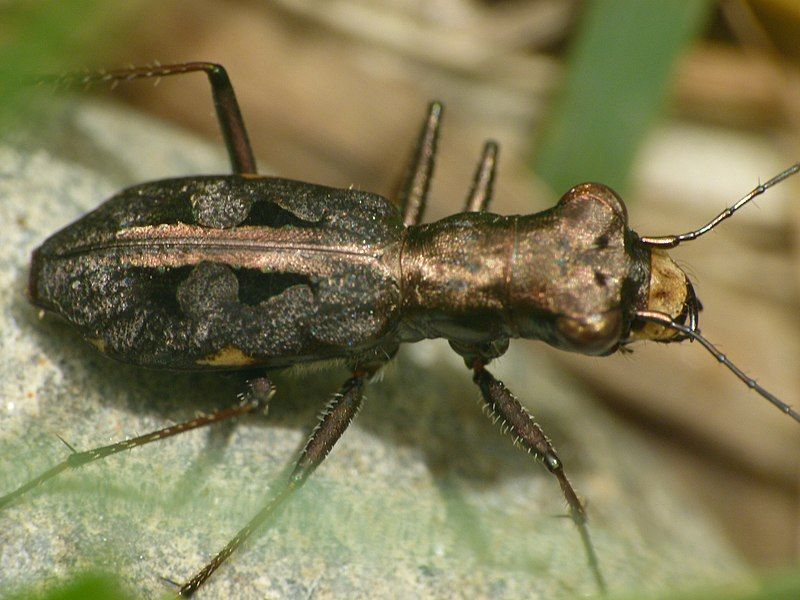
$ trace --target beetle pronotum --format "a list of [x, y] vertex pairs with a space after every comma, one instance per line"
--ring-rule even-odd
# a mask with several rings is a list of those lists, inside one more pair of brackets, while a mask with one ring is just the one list
[[[686, 275], [663, 251], [707, 233], [755, 197], [800, 170], [798, 163], [761, 185], [704, 226], [684, 234], [641, 238], [628, 228], [626, 207], [613, 191], [600, 184], [582, 184], [569, 191], [554, 208], [533, 215], [505, 217], [488, 213], [498, 146], [487, 141], [463, 212], [434, 223], [421, 224], [434, 161], [442, 104], [432, 102], [396, 205], [377, 195], [258, 175], [235, 95], [223, 67], [209, 63], [187, 63], [80, 75], [78, 82], [115, 81], [202, 71], [208, 75], [234, 175], [196, 176], [147, 183], [124, 190], [85, 217], [52, 236], [33, 254], [28, 294], [35, 305], [65, 317], [104, 354], [133, 364], [168, 369], [280, 368], [303, 362], [340, 358], [348, 362], [353, 374], [326, 408], [289, 476], [265, 505], [206, 566], [180, 587], [180, 595], [190, 596], [318, 467], [360, 408], [364, 385], [396, 351], [400, 343], [444, 337], [472, 371], [488, 413], [556, 477], [583, 543], [591, 572], [600, 590], [605, 587], [599, 561], [591, 541], [584, 507], [544, 432], [486, 365], [506, 351], [510, 337], [538, 339], [559, 348], [594, 355], [608, 355], [641, 338], [666, 343], [695, 339], [748, 386], [798, 422], [800, 415], [729, 362], [698, 330], [700, 304]], [[274, 390], [265, 376], [254, 381], [242, 404], [122, 442], [78, 453], [0, 498], [0, 508], [60, 473], [112, 454], [261, 408]]]

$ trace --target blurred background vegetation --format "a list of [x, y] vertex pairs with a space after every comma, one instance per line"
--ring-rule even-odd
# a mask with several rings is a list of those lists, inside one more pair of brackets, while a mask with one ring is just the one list
[[[494, 210], [501, 213], [530, 212], [550, 206], [571, 184], [598, 179], [624, 192], [633, 228], [645, 234], [675, 233], [696, 227], [754, 186], [800, 158], [800, 4], [792, 0], [664, 0], [656, 3], [633, 0], [348, 0], [174, 0], [123, 2], [109, 0], [7, 1], [0, 8], [0, 107], [4, 109], [3, 128], [11, 128], [29, 101], [21, 83], [41, 74], [160, 61], [213, 60], [229, 68], [262, 170], [341, 187], [352, 185], [390, 195], [429, 99], [442, 99], [447, 109], [428, 218], [439, 218], [460, 208], [483, 139], [494, 138], [502, 144]], [[755, 568], [764, 570], [794, 566], [798, 557], [800, 442], [796, 424], [769, 408], [697, 348], [639, 347], [633, 357], [598, 359], [567, 356], [531, 344], [531, 351], [548, 353], [583, 382], [594, 385], [598, 401], [614, 409], [620, 420], [640, 429], [664, 457], [686, 490]], [[708, 238], [680, 250], [679, 259], [689, 267], [706, 308], [701, 321], [704, 332], [776, 395], [798, 405], [800, 344], [798, 321], [798, 183], [790, 180]], [[205, 79], [199, 76], [121, 86], [114, 92], [91, 90], [219, 139]]]

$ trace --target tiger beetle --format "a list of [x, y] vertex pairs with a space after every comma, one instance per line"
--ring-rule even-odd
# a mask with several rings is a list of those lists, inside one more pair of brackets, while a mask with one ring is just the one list
[[[486, 411], [520, 447], [541, 462], [557, 480], [583, 544], [589, 569], [600, 591], [606, 587], [588, 529], [586, 511], [549, 439], [511, 392], [486, 367], [505, 352], [511, 338], [538, 339], [563, 350], [601, 356], [628, 349], [637, 339], [668, 343], [694, 339], [753, 390], [798, 422], [800, 415], [737, 368], [699, 332], [698, 317], [702, 307], [687, 276], [664, 251], [704, 235], [769, 188], [800, 171], [799, 163], [760, 185], [702, 227], [679, 235], [641, 237], [629, 228], [626, 207], [613, 190], [599, 183], [584, 183], [569, 190], [553, 208], [531, 215], [501, 216], [488, 212], [499, 146], [486, 141], [463, 212], [422, 225], [443, 105], [431, 102], [397, 201], [355, 189], [340, 189], [259, 175], [234, 91], [222, 65], [196, 62], [98, 72], [66, 77], [66, 83], [92, 84], [201, 72], [208, 76], [233, 175], [183, 177], [146, 183], [123, 190], [90, 213], [49, 238], [32, 255], [28, 292], [32, 304], [65, 318], [106, 356], [144, 367], [179, 370], [276, 369], [313, 361], [342, 359], [353, 373], [321, 413], [320, 420], [278, 491], [208, 564], [178, 588], [188, 598], [303, 484], [324, 459], [358, 412], [366, 382], [394, 355], [401, 343], [444, 337], [472, 372]], [[138, 437], [86, 451], [80, 451], [0, 499], [0, 508], [56, 475], [116, 453], [263, 408], [275, 390], [267, 375], [252, 381], [240, 404]]]

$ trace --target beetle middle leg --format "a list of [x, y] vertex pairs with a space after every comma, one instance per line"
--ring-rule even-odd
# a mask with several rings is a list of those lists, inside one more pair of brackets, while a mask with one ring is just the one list
[[578, 529], [586, 552], [589, 566], [601, 593], [605, 593], [606, 585], [599, 566], [599, 562], [589, 534], [585, 509], [564, 472], [563, 465], [550, 442], [538, 424], [501, 381], [497, 380], [485, 367], [487, 360], [477, 359], [472, 363], [473, 379], [480, 389], [485, 407], [489, 415], [495, 422], [499, 421], [502, 431], [512, 434], [515, 444], [543, 462], [546, 467], [557, 479], [569, 507], [570, 516]]
[[288, 476], [281, 484], [278, 490], [261, 509], [231, 540], [214, 558], [185, 584], [180, 587], [179, 594], [185, 597], [192, 596], [232, 553], [258, 529], [267, 522], [293, 493], [300, 488], [314, 471], [323, 461], [348, 427], [359, 410], [363, 399], [363, 389], [367, 379], [377, 371], [379, 366], [356, 368], [353, 376], [345, 382], [341, 389], [327, 405], [321, 413], [318, 425], [313, 430], [300, 455]]
[[[442, 102], [434, 101], [429, 104], [427, 115], [420, 132], [396, 199], [401, 209], [405, 226], [416, 225], [421, 222], [426, 205], [428, 192], [433, 174], [439, 131], [443, 110]], [[496, 169], [498, 146], [495, 141], [487, 141], [484, 145], [471, 188], [465, 203], [465, 212], [480, 212], [486, 210], [491, 200]]]

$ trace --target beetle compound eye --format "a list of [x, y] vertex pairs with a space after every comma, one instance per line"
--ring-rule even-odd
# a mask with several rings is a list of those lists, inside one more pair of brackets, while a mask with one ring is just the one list
[[605, 313], [580, 319], [566, 316], [561, 316], [556, 319], [556, 329], [559, 339], [563, 342], [562, 346], [566, 349], [591, 355], [602, 355], [619, 342], [622, 326], [622, 318], [619, 310], [613, 310]]
[[[575, 186], [562, 196], [558, 204], [565, 205], [575, 203], [592, 203], [604, 205], [614, 213], [623, 225], [626, 225], [628, 221], [627, 209], [624, 203], [614, 190], [603, 184], [592, 182], [587, 182]], [[605, 237], [605, 241], [604, 246], [608, 244], [608, 237], [601, 235], [600, 238]]]

